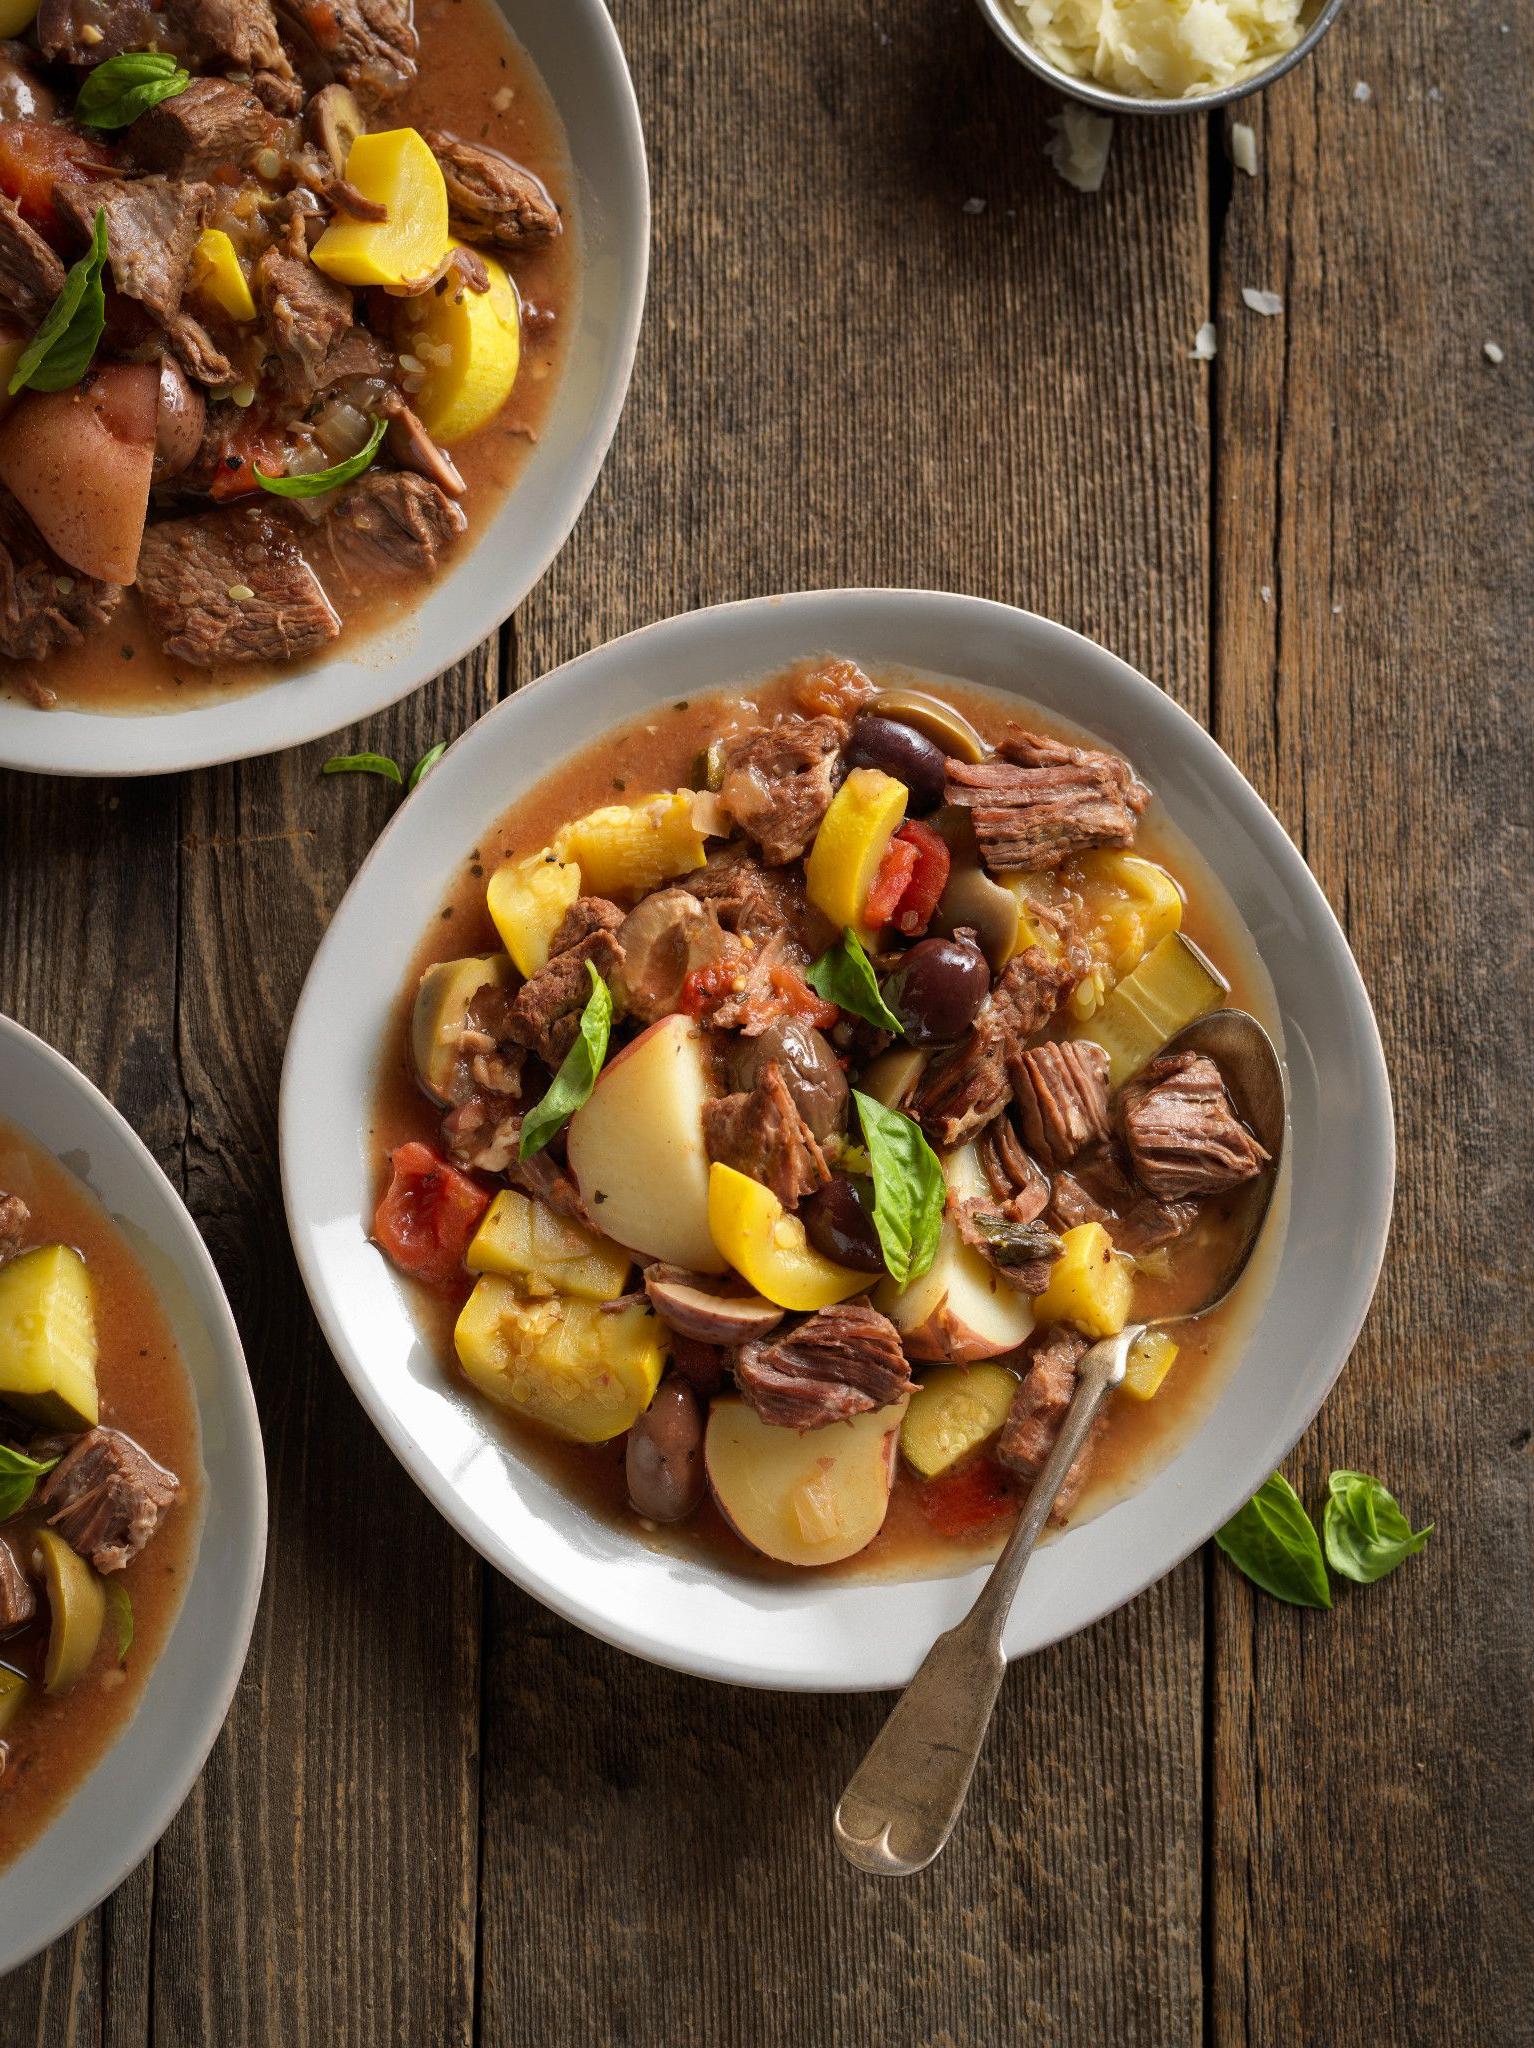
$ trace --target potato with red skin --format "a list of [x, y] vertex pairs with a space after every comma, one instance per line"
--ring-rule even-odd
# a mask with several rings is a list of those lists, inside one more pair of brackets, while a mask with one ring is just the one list
[[375, 1212], [373, 1239], [400, 1271], [431, 1286], [444, 1286], [461, 1277], [466, 1249], [491, 1200], [487, 1191], [419, 1141], [410, 1141], [390, 1153], [391, 1181]]
[[0, 422], [0, 480], [23, 506], [50, 548], [71, 569], [107, 584], [128, 585], [135, 579], [154, 461], [159, 410], [160, 372], [158, 364], [108, 364], [88, 373], [79, 385], [57, 392], [26, 390]]

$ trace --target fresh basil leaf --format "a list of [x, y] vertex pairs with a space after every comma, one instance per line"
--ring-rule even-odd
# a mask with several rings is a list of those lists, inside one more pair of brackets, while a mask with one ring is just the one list
[[0, 1443], [0, 1523], [17, 1514], [28, 1504], [39, 1479], [52, 1469], [58, 1460], [37, 1461], [22, 1453]]
[[946, 1199], [946, 1183], [941, 1164], [912, 1119], [855, 1090], [853, 1094], [869, 1156], [874, 1190], [874, 1222], [887, 1268], [898, 1287], [921, 1277], [930, 1268], [936, 1255]]
[[825, 999], [881, 1029], [899, 1035], [903, 1028], [899, 1019], [883, 1000], [872, 964], [854, 930], [845, 929], [840, 941], [812, 964], [805, 975], [811, 987]]
[[325, 775], [360, 773], [377, 775], [398, 785], [403, 785], [403, 777], [399, 766], [392, 758], [375, 753], [365, 752], [359, 754], [331, 757], [322, 766], [321, 772]]
[[1317, 1532], [1295, 1490], [1281, 1474], [1273, 1473], [1251, 1500], [1215, 1534], [1215, 1543], [1250, 1580], [1274, 1596], [1291, 1604], [1330, 1609], [1332, 1597]]
[[354, 455], [319, 471], [299, 474], [268, 475], [256, 466], [252, 471], [260, 488], [274, 495], [296, 499], [315, 497], [346, 484], [362, 474], [372, 463], [386, 431], [387, 420], [376, 418], [368, 443]]
[[26, 387], [51, 392], [69, 388], [80, 381], [95, 354], [105, 323], [105, 298], [100, 276], [108, 254], [107, 215], [99, 207], [94, 218], [90, 250], [67, 271], [64, 286], [38, 329], [21, 353], [7, 387], [12, 396]]
[[519, 1143], [519, 1159], [526, 1160], [544, 1147], [569, 1117], [589, 1099], [606, 1055], [614, 1012], [612, 993], [589, 960], [586, 964], [593, 988], [581, 1016], [579, 1033], [543, 1099], [523, 1120]]
[[1372, 1475], [1346, 1469], [1333, 1471], [1329, 1478], [1329, 1495], [1322, 1519], [1326, 1558], [1335, 1572], [1360, 1584], [1375, 1583], [1425, 1547], [1434, 1525], [1414, 1532], [1392, 1494]]
[[408, 793], [414, 790], [423, 779], [430, 773], [447, 749], [447, 742], [441, 740], [428, 750], [415, 764], [410, 773], [406, 787]]
[[187, 90], [191, 75], [170, 55], [152, 51], [124, 53], [104, 61], [89, 74], [77, 97], [73, 117], [80, 124], [105, 130], [124, 128], [154, 106]]
[[105, 1589], [106, 1604], [115, 1629], [119, 1667], [125, 1665], [135, 1635], [135, 1621], [131, 1599], [124, 1585], [115, 1578], [107, 1581]]

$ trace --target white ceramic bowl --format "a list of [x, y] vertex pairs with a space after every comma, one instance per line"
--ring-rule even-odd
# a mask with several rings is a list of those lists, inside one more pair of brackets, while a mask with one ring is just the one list
[[990, 602], [925, 592], [846, 591], [757, 600], [676, 617], [582, 656], [496, 708], [453, 747], [377, 843], [332, 922], [304, 989], [287, 1048], [280, 1116], [286, 1210], [306, 1285], [329, 1342], [374, 1423], [434, 1504], [493, 1565], [568, 1618], [622, 1648], [702, 1676], [764, 1686], [842, 1691], [904, 1683], [935, 1636], [968, 1608], [979, 1573], [902, 1583], [828, 1580], [809, 1573], [769, 1584], [661, 1554], [590, 1515], [490, 1432], [474, 1399], [421, 1341], [403, 1288], [364, 1233], [377, 1188], [368, 1142], [369, 1105], [397, 994], [415, 949], [479, 835], [541, 774], [607, 728], [671, 699], [763, 678], [802, 656], [831, 652], [1015, 694], [1080, 724], [1129, 757], [1230, 894], [1271, 976], [1292, 1089], [1292, 1211], [1268, 1297], [1224, 1394], [1196, 1432], [1142, 1490], [1047, 1547], [1035, 1558], [1006, 1632], [1009, 1656], [1026, 1655], [1130, 1599], [1208, 1537], [1279, 1463], [1307, 1425], [1350, 1353], [1374, 1289], [1387, 1232], [1394, 1176], [1392, 1108], [1376, 1025], [1353, 959], [1328, 905], [1284, 831], [1212, 738], [1155, 686], [1105, 650], [1052, 622]]
[[637, 343], [648, 270], [649, 214], [648, 176], [638, 110], [621, 46], [603, 0], [496, 0], [550, 92], [568, 139], [581, 250], [579, 300], [561, 384], [544, 431], [494, 516], [470, 530], [465, 545], [407, 618], [347, 650], [263, 687], [181, 711], [110, 715], [61, 708], [46, 711], [0, 699], [0, 765], [41, 773], [129, 776], [189, 769], [297, 746], [371, 715], [421, 687], [494, 632], [538, 581], [564, 544], [596, 481], [625, 401]]
[[148, 1681], [135, 1716], [40, 1837], [0, 1875], [0, 1976], [58, 1936], [120, 1884], [152, 1848], [191, 1789], [226, 1716], [247, 1652], [263, 1578], [266, 1527], [266, 1485], [259, 1425], [240, 1340], [216, 1270], [185, 1207], [147, 1150], [111, 1104], [62, 1056], [8, 1018], [0, 1016], [0, 1114], [71, 1169], [116, 1220], [150, 1277], [193, 1382], [206, 1476], [203, 1525], [181, 1612]]

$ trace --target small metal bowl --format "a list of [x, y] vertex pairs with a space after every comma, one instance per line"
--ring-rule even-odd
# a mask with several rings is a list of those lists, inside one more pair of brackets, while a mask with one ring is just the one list
[[1090, 80], [1078, 79], [1057, 69], [1029, 39], [1006, 0], [976, 0], [981, 12], [996, 36], [1017, 60], [1066, 96], [1108, 114], [1153, 115], [1203, 113], [1227, 106], [1267, 87], [1305, 59], [1336, 20], [1344, 0], [1308, 0], [1302, 11], [1304, 31], [1296, 46], [1261, 71], [1233, 85], [1199, 95], [1166, 99], [1121, 93]]

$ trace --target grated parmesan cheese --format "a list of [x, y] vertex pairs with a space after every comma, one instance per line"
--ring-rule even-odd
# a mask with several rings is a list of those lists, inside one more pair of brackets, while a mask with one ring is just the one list
[[1113, 125], [1112, 119], [1067, 101], [1049, 123], [1054, 132], [1046, 147], [1046, 152], [1061, 178], [1076, 189], [1086, 193], [1095, 193], [1102, 186], [1111, 145]]
[[1234, 165], [1249, 176], [1256, 177], [1258, 168], [1257, 146], [1254, 129], [1248, 124], [1237, 122], [1232, 125], [1230, 133], [1230, 152]]
[[1276, 293], [1247, 286], [1242, 288], [1241, 296], [1246, 306], [1254, 312], [1270, 317], [1280, 315], [1284, 309], [1282, 298]]
[[1068, 76], [1091, 79], [1114, 90], [1139, 97], [1178, 99], [1221, 89], [1258, 74], [1296, 46], [1302, 34], [1301, 0], [1008, 0], [1019, 25], [1049, 62]]
[[1209, 361], [1215, 358], [1217, 351], [1217, 331], [1213, 322], [1205, 322], [1197, 331], [1191, 353], [1194, 360]]

